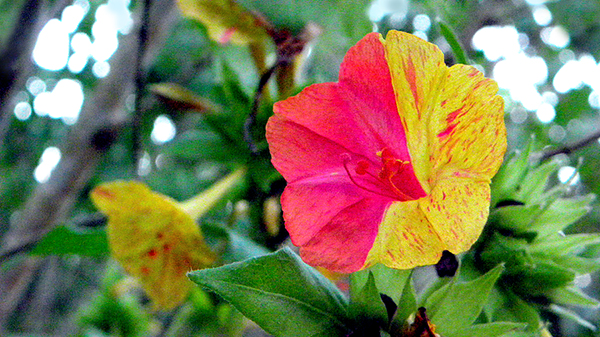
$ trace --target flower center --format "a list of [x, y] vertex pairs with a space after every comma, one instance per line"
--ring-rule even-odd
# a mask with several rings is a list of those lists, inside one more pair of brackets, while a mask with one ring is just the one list
[[[360, 160], [356, 163], [353, 171], [357, 175], [361, 177], [360, 181], [350, 172], [352, 171], [349, 167], [351, 159], [350, 155], [344, 154], [343, 158], [344, 162], [344, 167], [349, 178], [356, 186], [362, 189], [382, 196], [404, 201], [416, 199], [403, 192], [398, 186], [401, 183], [406, 172], [405, 171], [410, 162], [395, 158], [392, 153], [388, 148], [384, 148], [376, 154], [381, 158], [382, 163], [380, 168], [374, 167], [368, 160]], [[366, 186], [365, 183], [374, 186], [372, 187]]]

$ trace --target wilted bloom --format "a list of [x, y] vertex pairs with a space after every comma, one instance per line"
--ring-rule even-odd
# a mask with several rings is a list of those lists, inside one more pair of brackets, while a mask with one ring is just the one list
[[146, 292], [154, 303], [155, 308], [170, 310], [180, 304], [187, 296], [192, 285], [185, 274], [189, 271], [206, 267], [215, 260], [215, 255], [206, 244], [195, 220], [211, 209], [244, 175], [245, 170], [237, 170], [213, 185], [212, 187], [186, 202], [179, 203], [163, 195], [154, 192], [141, 182], [131, 181], [117, 181], [103, 184], [92, 190], [91, 197], [97, 208], [108, 216], [108, 237], [112, 256], [122, 265], [126, 272], [140, 280]]
[[456, 254], [469, 249], [481, 232], [489, 212], [490, 180], [500, 166], [506, 147], [506, 134], [503, 118], [503, 100], [497, 94], [497, 85], [471, 66], [459, 65], [447, 68], [443, 55], [437, 47], [409, 34], [391, 31], [385, 40], [377, 33], [369, 34], [350, 49], [341, 66], [338, 82], [312, 85], [298, 95], [276, 104], [274, 108], [275, 114], [267, 124], [267, 136], [274, 165], [289, 183], [281, 197], [286, 226], [295, 245], [300, 246], [300, 254], [307, 263], [342, 272], [353, 272], [379, 262], [393, 268], [406, 269], [421, 265], [435, 264], [445, 249]]

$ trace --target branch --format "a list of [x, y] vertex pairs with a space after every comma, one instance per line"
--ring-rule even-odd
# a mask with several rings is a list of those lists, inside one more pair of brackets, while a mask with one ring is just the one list
[[598, 131], [579, 141], [569, 145], [556, 149], [543, 152], [540, 158], [541, 161], [545, 161], [558, 154], [571, 154], [571, 153], [587, 146], [596, 141], [600, 138], [600, 129]]
[[48, 8], [48, 1], [34, 0], [26, 0], [21, 9], [20, 15], [15, 24], [7, 45], [0, 52], [0, 103], [0, 147], [0, 154], [2, 151], [4, 142], [12, 120], [13, 120], [12, 112], [14, 107], [13, 96], [23, 88], [27, 79], [32, 73], [34, 68], [31, 56], [40, 31], [49, 19], [58, 15], [70, 2], [69, 0], [63, 0], [55, 1], [52, 7]]
[[[116, 139], [120, 131], [131, 121], [125, 105], [126, 98], [134, 92], [136, 68], [131, 66], [132, 61], [143, 57], [143, 64], [147, 65], [150, 59], [159, 49], [170, 25], [174, 18], [174, 3], [170, 1], [153, 1], [151, 21], [154, 30], [150, 31], [148, 47], [144, 55], [139, 54], [139, 47], [138, 35], [134, 33], [122, 37], [119, 48], [111, 60], [111, 72], [106, 78], [99, 80], [94, 92], [87, 97], [78, 120], [61, 146], [62, 157], [48, 181], [37, 186], [23, 207], [18, 213], [4, 237], [0, 250], [0, 255], [9, 254], [14, 250], [22, 251], [21, 246], [39, 241], [42, 237], [68, 216], [95, 171], [100, 160]], [[23, 275], [20, 267], [0, 274], [0, 319], [0, 330], [23, 299], [29, 286], [33, 272], [28, 276]], [[28, 257], [23, 262], [28, 266], [28, 270], [36, 268], [43, 264], [43, 259]], [[11, 287], [15, 279], [22, 280], [24, 277], [27, 281], [19, 282], [19, 287]]]

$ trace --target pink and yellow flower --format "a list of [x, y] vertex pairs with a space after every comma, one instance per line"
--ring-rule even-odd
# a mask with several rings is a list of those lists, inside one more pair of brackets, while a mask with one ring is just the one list
[[436, 263], [445, 249], [456, 254], [468, 250], [480, 234], [489, 214], [490, 180], [499, 168], [506, 149], [506, 132], [503, 119], [503, 99], [497, 95], [497, 84], [484, 76], [473, 67], [464, 65], [446, 66], [442, 52], [435, 46], [407, 33], [391, 31], [384, 40], [377, 32], [369, 34], [349, 50], [341, 66], [338, 82], [312, 85], [297, 95], [275, 105], [274, 113], [267, 126], [267, 136], [274, 165], [288, 183], [282, 197], [282, 205], [286, 227], [294, 244], [300, 247], [300, 254], [307, 263], [340, 272], [353, 272], [377, 263], [401, 270]]

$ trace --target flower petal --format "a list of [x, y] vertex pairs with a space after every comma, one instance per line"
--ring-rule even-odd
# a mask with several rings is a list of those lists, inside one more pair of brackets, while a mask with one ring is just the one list
[[384, 55], [384, 50], [378, 34], [374, 33], [368, 35], [350, 49], [341, 66], [339, 83], [329, 83], [313, 85], [303, 90], [301, 94], [275, 104], [274, 109], [276, 115], [290, 120], [326, 138], [333, 140], [352, 152], [367, 156], [374, 161], [379, 161], [375, 154], [386, 147], [393, 148], [401, 160], [409, 160], [402, 124], [398, 114], [390, 75]]
[[[290, 234], [293, 243], [297, 246], [302, 246], [312, 239], [327, 224], [344, 209], [365, 199], [364, 192], [352, 184], [344, 181], [335, 181], [331, 179], [320, 181], [315, 179], [310, 181], [303, 181], [292, 183], [287, 185], [281, 199], [286, 228]], [[383, 211], [379, 216], [383, 216]]]
[[474, 67], [462, 65], [456, 65], [451, 67], [439, 98], [439, 104], [432, 112], [430, 127], [430, 151], [436, 155], [432, 158], [433, 172], [437, 172], [438, 177], [448, 171], [489, 181], [500, 167], [506, 148], [506, 131], [504, 123], [504, 108], [503, 99], [497, 95], [498, 87], [495, 81], [486, 78]]
[[386, 207], [390, 202], [381, 199], [371, 198], [365, 198], [354, 204], [348, 206], [342, 210], [305, 244], [300, 249], [300, 254], [305, 262], [314, 266], [320, 266], [332, 271], [347, 273], [357, 271], [363, 267], [374, 241]]
[[418, 266], [436, 264], [446, 246], [419, 206], [419, 201], [407, 201], [405, 202], [395, 202], [390, 205], [380, 226], [379, 232], [367, 259], [365, 266], [381, 263], [389, 267], [399, 269], [408, 269]]
[[468, 250], [477, 239], [481, 233], [489, 214], [490, 192], [489, 182], [476, 180], [468, 178], [447, 177], [436, 184], [430, 195], [426, 198], [420, 199], [419, 203], [421, 208], [434, 229], [444, 244], [444, 249], [456, 254]]
[[497, 95], [497, 86], [494, 81], [484, 78], [482, 74], [471, 66], [458, 65], [448, 68], [444, 64], [443, 55], [437, 47], [409, 34], [391, 31], [385, 40], [386, 56], [388, 60], [400, 114], [405, 127], [408, 147], [412, 158], [416, 174], [426, 190], [431, 189], [440, 175], [451, 173], [489, 181], [501, 164], [506, 147], [506, 133], [503, 120], [503, 99]]
[[428, 145], [430, 139], [428, 127], [431, 117], [431, 113], [437, 105], [442, 83], [448, 70], [445, 64], [442, 52], [434, 45], [426, 42], [410, 34], [391, 30], [387, 35], [384, 44], [399, 113], [404, 127], [408, 146], [415, 172], [426, 192], [430, 189], [428, 183], [431, 172], [430, 160], [435, 156]]

